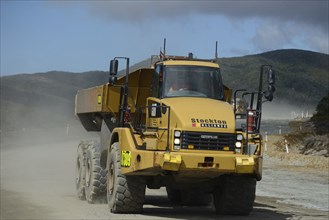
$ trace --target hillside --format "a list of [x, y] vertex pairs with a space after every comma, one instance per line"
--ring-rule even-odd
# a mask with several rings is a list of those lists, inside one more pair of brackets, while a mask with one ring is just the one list
[[75, 95], [78, 89], [85, 88], [101, 84], [101, 82], [107, 82], [107, 73], [99, 71], [80, 73], [74, 73], [51, 71], [53, 72], [30, 74], [23, 74], [1, 77], [0, 99], [1, 103], [1, 131], [13, 131], [37, 127], [40, 128], [45, 128], [63, 126], [70, 121], [74, 121], [74, 101]]
[[277, 80], [276, 85], [277, 89], [275, 95], [276, 101], [281, 100], [297, 106], [315, 106], [327, 93], [329, 89], [329, 55], [318, 53], [308, 51], [289, 49], [291, 50], [278, 50], [260, 54], [234, 58], [224, 58], [220, 60], [224, 82], [230, 87], [234, 89], [241, 88], [241, 84], [248, 88], [257, 88], [258, 84], [252, 82], [258, 82], [259, 74], [259, 67], [263, 64], [267, 64], [272, 65], [275, 71]]
[[[30, 74], [23, 74], [1, 77], [0, 99], [1, 107], [1, 132], [24, 130], [30, 128], [38, 128], [63, 127], [70, 123], [77, 123], [74, 116], [74, 98], [78, 89], [85, 88], [106, 83], [108, 79], [108, 73], [100, 71], [96, 71], [80, 73], [76, 73], [52, 71], [53, 72]], [[277, 80], [275, 98], [275, 103], [289, 103], [300, 107], [307, 106], [312, 106], [314, 109], [316, 105], [329, 91], [328, 72], [329, 67], [328, 60], [328, 55], [308, 51], [296, 50], [278, 50], [265, 53], [241, 57], [227, 58], [223, 58], [219, 60], [222, 70], [224, 83], [234, 89], [243, 88], [252, 88], [256, 89], [258, 85], [259, 75], [259, 67], [263, 64], [271, 64], [276, 72]], [[131, 69], [136, 69], [142, 66], [147, 67], [151, 61], [145, 60], [132, 66]]]

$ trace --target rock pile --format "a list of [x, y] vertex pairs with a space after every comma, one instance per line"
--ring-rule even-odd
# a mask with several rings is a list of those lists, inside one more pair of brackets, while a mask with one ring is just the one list
[[289, 134], [284, 135], [284, 138], [280, 140], [275, 144], [278, 148], [282, 148], [287, 143], [289, 144], [289, 148], [295, 149], [300, 153], [306, 155], [320, 156], [329, 157], [329, 133], [324, 134], [320, 135], [316, 133], [315, 127], [313, 123], [309, 121], [293, 121], [289, 123], [292, 130]]
[[307, 137], [304, 142], [304, 144], [303, 148], [300, 149], [301, 153], [305, 154], [306, 155], [312, 155], [329, 157], [329, 136], [328, 134], [326, 135], [319, 135]]

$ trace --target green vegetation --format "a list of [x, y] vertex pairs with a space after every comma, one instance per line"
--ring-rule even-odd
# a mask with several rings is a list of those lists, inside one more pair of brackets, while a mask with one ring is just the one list
[[313, 122], [317, 134], [328, 134], [329, 132], [329, 92], [328, 95], [321, 99], [316, 108], [316, 112], [311, 119], [311, 122]]
[[20, 131], [32, 128], [38, 128], [43, 129], [48, 128], [61, 127], [65, 128], [68, 123], [75, 122], [74, 111], [74, 101], [77, 90], [101, 84], [107, 81], [107, 75], [105, 72], [97, 71], [81, 73], [75, 73], [52, 71], [53, 72], [30, 74], [23, 74], [1, 77], [0, 98], [1, 108], [0, 106], [1, 120], [1, 131]]
[[259, 77], [259, 69], [262, 64], [267, 64], [272, 65], [276, 75], [276, 86], [275, 99], [280, 100], [284, 100], [291, 104], [298, 106], [309, 105], [315, 106], [320, 99], [328, 93], [329, 89], [329, 56], [327, 55], [308, 51], [296, 50], [281, 50], [273, 51], [261, 54], [235, 58], [224, 58], [220, 60], [224, 82], [230, 87], [234, 89], [243, 88], [241, 87], [257, 89], [258, 84], [257, 84]]
[[323, 97], [318, 104], [316, 108], [316, 112], [311, 119], [307, 120], [295, 120], [290, 122], [289, 125], [292, 131], [284, 136], [285, 137], [274, 144], [279, 148], [281, 148], [286, 145], [284, 140], [287, 140], [291, 148], [295, 148], [301, 153], [307, 155], [312, 155], [329, 157], [329, 148], [328, 150], [329, 142], [329, 92], [327, 96]]

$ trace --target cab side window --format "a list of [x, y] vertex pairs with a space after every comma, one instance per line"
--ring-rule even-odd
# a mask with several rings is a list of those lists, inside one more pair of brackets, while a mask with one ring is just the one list
[[159, 65], [156, 66], [155, 69], [152, 80], [151, 91], [151, 96], [153, 97], [160, 98], [162, 93], [163, 74], [163, 66], [159, 64]]

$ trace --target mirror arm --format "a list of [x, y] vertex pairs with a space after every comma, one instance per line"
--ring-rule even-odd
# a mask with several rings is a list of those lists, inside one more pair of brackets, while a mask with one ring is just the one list
[[[125, 59], [126, 61], [126, 80], [124, 85], [121, 85], [120, 100], [123, 98], [123, 105], [120, 111], [121, 111], [121, 116], [123, 115], [130, 114], [128, 106], [128, 98], [129, 90], [128, 86], [129, 80], [128, 82], [129, 74], [129, 58], [127, 57], [115, 57], [110, 63], [110, 71], [109, 69], [110, 77], [109, 82], [112, 86], [113, 85], [115, 84], [117, 79], [118, 63], [118, 59]], [[124, 117], [121, 117], [121, 119], [119, 123], [122, 125], [120, 126], [124, 126], [128, 123], [124, 121]], [[121, 105], [121, 101], [120, 102]]]

